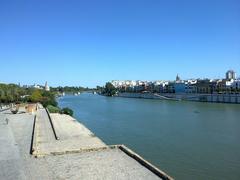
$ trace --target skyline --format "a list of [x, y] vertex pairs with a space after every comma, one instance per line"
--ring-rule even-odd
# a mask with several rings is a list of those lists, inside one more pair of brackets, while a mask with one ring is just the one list
[[[127, 79], [113, 79], [105, 82], [105, 83], [109, 82], [118, 81], [131, 81], [154, 82], [160, 81], [167, 82], [175, 82], [178, 77], [180, 81], [195, 80], [213, 80], [222, 80], [227, 79], [225, 73], [225, 77], [217, 78], [203, 77], [205, 78], [192, 78], [182, 79], [181, 76], [180, 77], [178, 73], [177, 76], [176, 75], [175, 79], [168, 80], [164, 79], [157, 79], [153, 80], [141, 79], [131, 79], [133, 80]], [[20, 86], [40, 86], [44, 88], [44, 87], [48, 86], [48, 81], [44, 81], [46, 82], [44, 84], [36, 82], [35, 82], [32, 84], [21, 84], [21, 82], [15, 83], [13, 84], [18, 84]], [[238, 76], [237, 72], [236, 72], [232, 70], [228, 70], [227, 72], [232, 71], [235, 73], [235, 77], [237, 77], [233, 79], [237, 80], [240, 80], [240, 76]], [[74, 87], [80, 87], [95, 88], [96, 86], [100, 86], [98, 85], [97, 85], [94, 87], [90, 87], [86, 86], [77, 85]], [[60, 85], [56, 86], [49, 86], [54, 88], [59, 87], [65, 87], [63, 86]], [[2, 83], [11, 84], [11, 82], [0, 82], [0, 84]], [[68, 86], [73, 87], [75, 86], [71, 85], [65, 85]], [[103, 86], [106, 84], [101, 85]]]
[[192, 78], [223, 78], [227, 70], [232, 69], [236, 71], [239, 78], [240, 70], [240, 3], [236, 0], [209, 1], [205, 0], [193, 2], [189, 0], [181, 1], [174, 0], [170, 2], [160, 0], [142, 1], [99, 1], [84, 2], [75, 0], [66, 2], [54, 0], [50, 2], [46, 1], [36, 2], [0, 1], [0, 60], [1, 66], [0, 81], [8, 83], [35, 84], [44, 84], [46, 80], [50, 86], [63, 86], [67, 85], [76, 86], [95, 87], [113, 79], [174, 80], [177, 74], [183, 79]]

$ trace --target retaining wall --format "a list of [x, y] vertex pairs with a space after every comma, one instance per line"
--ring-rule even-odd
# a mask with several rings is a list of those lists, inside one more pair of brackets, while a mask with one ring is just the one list
[[231, 103], [240, 104], [240, 94], [175, 94], [165, 93], [161, 94], [145, 93], [119, 93], [118, 95], [119, 97], [136, 98], [155, 99], [177, 100], [199, 101], [203, 102], [207, 102], [226, 103]]

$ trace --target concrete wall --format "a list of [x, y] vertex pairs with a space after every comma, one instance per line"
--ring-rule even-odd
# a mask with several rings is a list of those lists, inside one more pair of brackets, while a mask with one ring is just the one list
[[240, 94], [176, 94], [164, 93], [160, 94], [144, 93], [119, 93], [119, 97], [137, 98], [154, 99], [159, 99], [178, 100], [199, 101], [204, 102], [208, 102], [227, 103], [233, 103], [240, 104]]

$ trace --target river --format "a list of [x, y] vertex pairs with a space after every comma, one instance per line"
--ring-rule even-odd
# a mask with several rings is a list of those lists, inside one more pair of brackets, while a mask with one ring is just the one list
[[223, 104], [181, 101], [156, 100], [113, 97], [105, 97], [88, 93], [84, 93], [79, 96], [67, 96], [59, 98], [58, 101], [60, 107], [69, 107], [74, 110], [74, 117], [84, 124], [107, 144], [124, 144], [161, 169], [176, 179], [192, 179], [196, 180], [201, 179], [229, 179], [235, 180], [240, 179], [240, 105], [234, 104]]

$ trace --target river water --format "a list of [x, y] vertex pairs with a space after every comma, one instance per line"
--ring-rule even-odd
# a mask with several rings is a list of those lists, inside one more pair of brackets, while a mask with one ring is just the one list
[[99, 96], [88, 93], [84, 93], [79, 96], [67, 96], [59, 98], [58, 101], [60, 107], [71, 107], [74, 111], [74, 117], [86, 126], [107, 144], [124, 144], [139, 154], [147, 160], [176, 179], [192, 179], [196, 180], [201, 179], [229, 179], [240, 179], [240, 105], [193, 102], [141, 99]]

